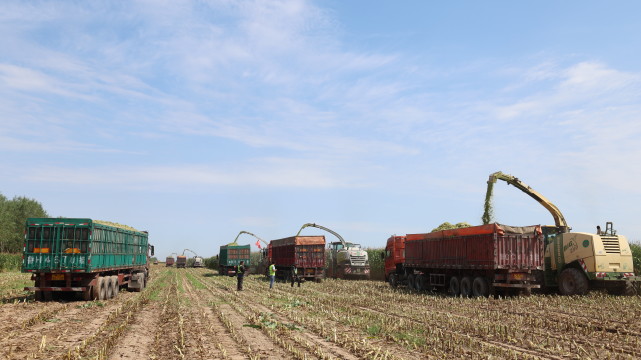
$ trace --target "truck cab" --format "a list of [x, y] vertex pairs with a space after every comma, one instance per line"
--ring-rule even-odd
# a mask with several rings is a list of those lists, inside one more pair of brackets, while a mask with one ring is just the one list
[[396, 287], [403, 279], [403, 264], [405, 260], [405, 244], [406, 236], [400, 236], [392, 235], [387, 241], [384, 254], [385, 268], [385, 280], [389, 282], [391, 286]]

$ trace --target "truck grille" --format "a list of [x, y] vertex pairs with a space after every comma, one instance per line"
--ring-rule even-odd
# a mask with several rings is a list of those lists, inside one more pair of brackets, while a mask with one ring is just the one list
[[620, 246], [619, 239], [615, 237], [611, 238], [601, 237], [606, 253], [615, 254], [620, 254]]
[[351, 256], [350, 260], [351, 260], [352, 265], [360, 266], [364, 266], [366, 264], [366, 260], [367, 256], [363, 255], [364, 256]]

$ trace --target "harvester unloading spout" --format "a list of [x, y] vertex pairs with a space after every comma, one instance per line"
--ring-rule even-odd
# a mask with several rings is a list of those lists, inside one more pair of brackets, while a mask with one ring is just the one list
[[492, 218], [491, 209], [491, 200], [494, 182], [495, 184], [497, 180], [502, 180], [514, 186], [536, 200], [550, 212], [554, 219], [556, 228], [558, 233], [566, 233], [570, 231], [570, 229], [561, 212], [556, 206], [541, 194], [533, 189], [529, 186], [521, 181], [517, 177], [497, 171], [489, 176], [486, 196], [485, 211], [483, 218], [483, 223], [486, 224], [490, 223]]

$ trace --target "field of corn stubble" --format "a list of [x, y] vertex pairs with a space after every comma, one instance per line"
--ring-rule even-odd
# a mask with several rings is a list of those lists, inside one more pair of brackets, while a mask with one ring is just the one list
[[384, 282], [327, 280], [322, 283], [304, 283], [299, 289], [279, 282], [271, 292], [266, 281], [257, 275], [248, 276], [243, 292], [235, 292], [235, 278], [222, 277], [207, 269], [182, 269], [154, 267], [149, 287], [140, 293], [121, 291], [116, 299], [90, 302], [77, 301], [38, 303], [19, 289], [27, 279], [27, 275], [16, 273], [0, 273], [0, 334], [0, 359], [361, 359], [490, 358], [535, 359], [620, 359], [641, 357], [641, 297], [614, 297], [596, 293], [583, 297], [535, 296], [501, 299], [462, 299], [390, 289]]

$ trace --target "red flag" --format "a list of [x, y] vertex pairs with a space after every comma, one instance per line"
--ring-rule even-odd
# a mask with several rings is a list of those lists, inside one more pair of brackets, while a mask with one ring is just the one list
[[258, 239], [256, 242], [256, 246], [260, 249], [262, 249], [261, 244], [260, 246], [260, 242]]

